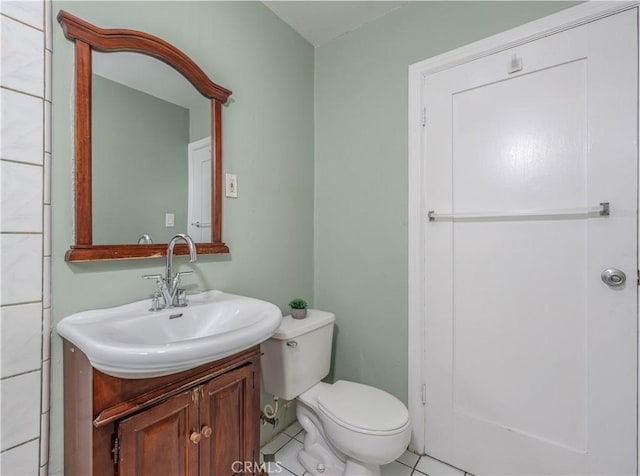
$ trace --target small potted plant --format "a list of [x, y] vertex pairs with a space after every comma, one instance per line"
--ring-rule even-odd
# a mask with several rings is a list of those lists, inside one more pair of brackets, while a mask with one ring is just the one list
[[291, 311], [291, 316], [296, 319], [302, 319], [306, 317], [308, 304], [305, 300], [300, 298], [292, 299], [288, 304]]

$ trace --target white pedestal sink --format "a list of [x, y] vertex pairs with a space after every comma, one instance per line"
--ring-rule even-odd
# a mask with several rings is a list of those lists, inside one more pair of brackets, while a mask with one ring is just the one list
[[106, 374], [121, 378], [152, 378], [187, 370], [239, 352], [262, 342], [272, 336], [279, 326], [282, 319], [281, 311], [277, 306], [262, 300], [230, 294], [215, 290], [189, 296], [188, 306], [170, 308], [155, 312], [149, 311], [150, 303], [149, 299], [111, 308], [80, 312], [64, 318], [56, 327], [58, 333], [79, 348], [87, 357], [93, 367]]

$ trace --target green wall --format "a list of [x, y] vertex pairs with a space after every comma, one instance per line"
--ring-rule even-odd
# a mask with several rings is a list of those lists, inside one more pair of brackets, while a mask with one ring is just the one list
[[315, 248], [314, 269], [315, 307], [336, 312], [335, 378], [351, 379], [385, 389], [407, 402], [407, 214], [407, 136], [408, 65], [568, 7], [572, 3], [556, 2], [429, 2], [410, 3], [384, 17], [315, 50]]
[[[223, 238], [232, 251], [229, 256], [202, 256], [192, 265], [183, 257], [173, 260], [180, 270], [195, 269], [195, 274], [182, 281], [193, 290], [218, 289], [265, 299], [285, 308], [289, 299], [296, 296], [312, 298], [313, 260], [313, 48], [260, 2], [85, 2], [72, 1], [53, 3], [54, 17], [61, 8], [99, 26], [138, 29], [164, 38], [191, 56], [213, 80], [233, 91], [230, 102], [223, 109], [223, 172], [238, 174], [239, 199], [223, 199]], [[52, 240], [52, 293], [53, 325], [69, 314], [82, 310], [112, 306], [149, 297], [154, 289], [153, 284], [140, 278], [144, 275], [163, 271], [164, 259], [68, 264], [63, 257], [73, 239], [73, 44], [64, 37], [58, 24], [54, 22], [53, 89]], [[61, 340], [54, 331], [52, 343], [50, 474], [63, 474], [62, 448], [63, 442]]]
[[[187, 233], [188, 169], [189, 109], [179, 106], [97, 75], [92, 76], [92, 169], [93, 239], [95, 244], [110, 244], [135, 243], [143, 233], [149, 233], [155, 243], [166, 243], [177, 233]], [[165, 227], [165, 213], [173, 213], [175, 217], [175, 227]], [[204, 104], [209, 102], [203, 97]]]

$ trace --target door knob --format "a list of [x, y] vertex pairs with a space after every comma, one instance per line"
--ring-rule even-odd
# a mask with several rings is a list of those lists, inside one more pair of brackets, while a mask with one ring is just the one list
[[212, 428], [208, 426], [204, 426], [201, 431], [201, 433], [204, 437], [209, 438], [212, 434]]
[[609, 268], [604, 270], [601, 274], [601, 278], [603, 282], [609, 286], [614, 287], [624, 284], [626, 280], [626, 276], [624, 272], [616, 268]]
[[199, 444], [200, 440], [201, 440], [202, 436], [201, 434], [195, 431], [191, 433], [190, 437], [190, 441], [195, 444]]

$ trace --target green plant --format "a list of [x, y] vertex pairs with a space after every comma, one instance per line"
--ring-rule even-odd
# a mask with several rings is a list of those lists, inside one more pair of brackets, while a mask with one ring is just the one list
[[288, 306], [293, 309], [306, 309], [308, 306], [307, 302], [303, 299], [299, 298], [295, 298], [288, 303]]

